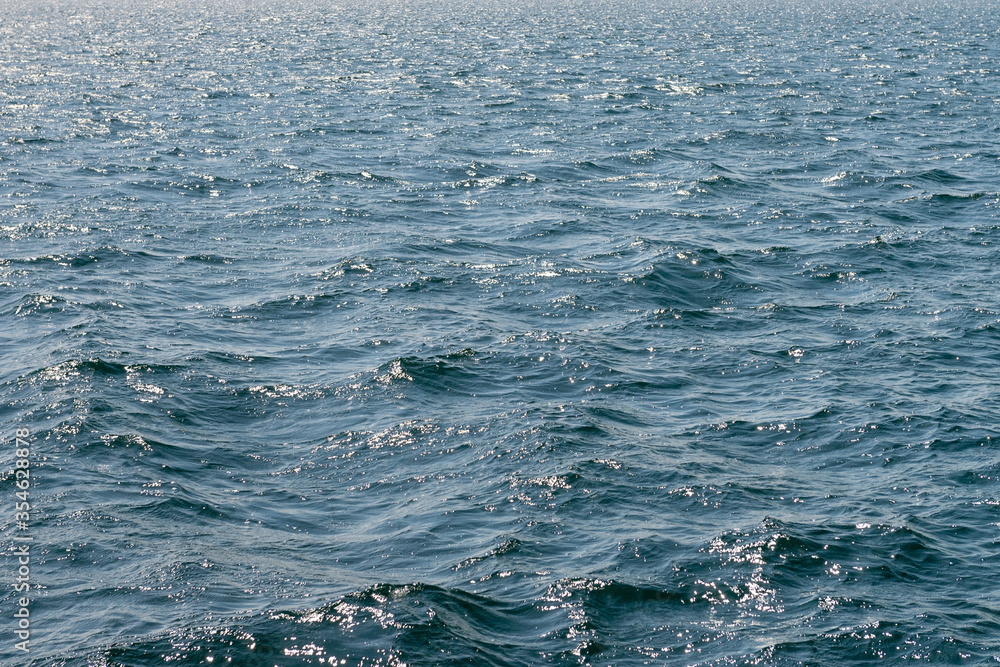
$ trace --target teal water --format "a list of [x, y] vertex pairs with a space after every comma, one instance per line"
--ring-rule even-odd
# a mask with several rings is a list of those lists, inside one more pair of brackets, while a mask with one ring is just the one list
[[[349, 3], [309, 1], [277, 3], [0, 3], [0, 454], [2, 550], [0, 664], [73, 666], [200, 665], [738, 665], [985, 664], [1000, 659], [1000, 461], [996, 379], [1000, 374], [1000, 5], [987, 2], [663, 2]], [[15, 649], [15, 429], [31, 430], [31, 652]]]

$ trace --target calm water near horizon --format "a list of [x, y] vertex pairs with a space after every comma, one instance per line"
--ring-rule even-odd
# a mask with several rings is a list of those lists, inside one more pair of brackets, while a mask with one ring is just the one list
[[[1000, 654], [1000, 3], [972, 0], [949, 2], [662, 1], [414, 2], [25, 2], [0, 1], [0, 587], [0, 664], [69, 667], [172, 665], [520, 666], [993, 664]], [[30, 610], [30, 652], [17, 649], [18, 609]]]

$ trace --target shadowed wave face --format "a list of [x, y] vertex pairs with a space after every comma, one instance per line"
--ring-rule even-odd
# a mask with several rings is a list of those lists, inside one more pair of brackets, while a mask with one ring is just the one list
[[62, 666], [743, 665], [984, 664], [1000, 657], [1000, 463], [996, 379], [1000, 374], [1000, 10], [995, 2], [721, 2], [421, 2], [135, 3], [62, 1], [0, 4], [0, 404], [3, 549], [16, 544], [14, 430], [31, 431], [31, 653], [14, 648], [14, 559], [0, 583], [0, 663]]

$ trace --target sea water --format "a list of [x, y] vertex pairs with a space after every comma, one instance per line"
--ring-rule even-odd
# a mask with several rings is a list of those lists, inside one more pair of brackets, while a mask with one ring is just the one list
[[[1000, 5], [992, 1], [828, 2], [538, 0], [225, 3], [6, 1], [0, 7], [0, 414], [2, 429], [0, 663], [57, 666], [214, 665], [737, 665], [984, 664], [1000, 657], [1000, 251]], [[31, 642], [18, 648], [24, 608]]]

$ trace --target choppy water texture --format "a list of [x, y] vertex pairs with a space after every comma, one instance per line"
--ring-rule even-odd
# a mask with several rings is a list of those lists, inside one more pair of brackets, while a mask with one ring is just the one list
[[[32, 665], [603, 665], [982, 664], [1000, 657], [1000, 471], [997, 378], [1000, 374], [1000, 5], [988, 2], [835, 3], [621, 2], [287, 4], [5, 2], [0, 10], [0, 403], [4, 549], [11, 548], [14, 526], [14, 429], [33, 431]], [[26, 664], [13, 646], [14, 560], [4, 557], [0, 663]]]

